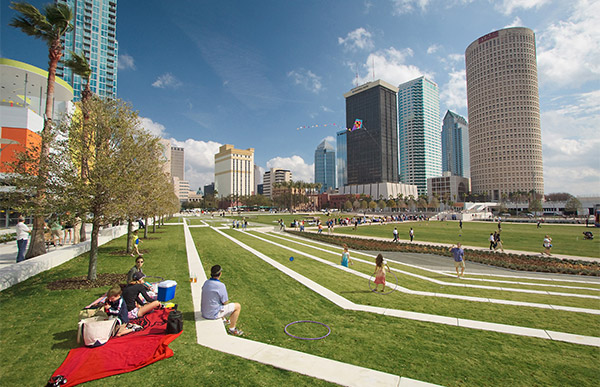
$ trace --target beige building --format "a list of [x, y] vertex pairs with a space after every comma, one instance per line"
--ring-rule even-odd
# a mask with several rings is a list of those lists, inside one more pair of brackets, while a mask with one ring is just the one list
[[465, 196], [469, 194], [469, 179], [461, 176], [452, 175], [450, 172], [444, 172], [442, 177], [427, 178], [427, 192], [430, 197], [435, 195], [440, 199], [449, 199], [455, 202], [464, 202]]
[[467, 85], [470, 160], [471, 164], [471, 186], [474, 193], [487, 193], [492, 200], [499, 200], [503, 193], [534, 190], [542, 195], [544, 190], [540, 117], [536, 56], [535, 34], [528, 28], [516, 27], [499, 30], [481, 37], [469, 45], [465, 52]]
[[292, 178], [292, 171], [278, 168], [271, 168], [270, 170], [265, 172], [263, 176], [263, 195], [272, 198], [275, 196], [273, 187], [275, 183], [281, 183], [290, 181]]
[[236, 196], [245, 196], [254, 194], [254, 148], [249, 148], [245, 150], [235, 149], [233, 145], [225, 144], [219, 148], [219, 152], [215, 156], [215, 189], [219, 197]]

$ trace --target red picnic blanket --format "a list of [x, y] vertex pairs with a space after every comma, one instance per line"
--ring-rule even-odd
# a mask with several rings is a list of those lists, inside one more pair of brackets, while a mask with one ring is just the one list
[[172, 334], [166, 334], [166, 324], [169, 312], [173, 309], [160, 309], [130, 322], [143, 326], [142, 331], [133, 332], [123, 336], [111, 338], [105, 345], [93, 348], [83, 347], [72, 349], [60, 367], [53, 373], [52, 377], [62, 376], [67, 381], [60, 386], [72, 386], [92, 380], [100, 379], [109, 376], [133, 371], [160, 360], [173, 356], [173, 351], [167, 346], [182, 333]]

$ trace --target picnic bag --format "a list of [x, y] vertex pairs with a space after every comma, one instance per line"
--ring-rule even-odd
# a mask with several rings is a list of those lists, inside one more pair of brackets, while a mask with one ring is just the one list
[[96, 316], [90, 318], [84, 319], [79, 322], [77, 340], [78, 343], [82, 343], [86, 346], [93, 347], [97, 347], [106, 343], [112, 337], [116, 335], [120, 327], [119, 319], [107, 319], [104, 317]]
[[183, 329], [183, 316], [182, 312], [177, 310], [177, 305], [176, 303], [174, 310], [169, 313], [166, 326], [166, 334], [175, 334], [181, 332]]

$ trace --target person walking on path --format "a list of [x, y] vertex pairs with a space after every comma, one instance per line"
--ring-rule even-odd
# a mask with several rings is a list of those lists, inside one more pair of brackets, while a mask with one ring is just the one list
[[16, 233], [18, 252], [16, 260], [17, 264], [18, 263], [25, 260], [25, 256], [28, 240], [29, 235], [31, 232], [30, 228], [26, 225], [24, 219], [21, 215], [18, 219], [18, 222], [16, 226]]
[[353, 264], [353, 263], [350, 257], [348, 246], [345, 243], [343, 246], [344, 250], [342, 255], [341, 264], [342, 266], [347, 267], [348, 267], [349, 262], [352, 266]]
[[552, 246], [552, 239], [549, 235], [545, 235], [543, 242], [543, 246], [545, 250], [541, 253], [542, 255], [546, 254], [551, 257], [551, 253], [550, 253]]
[[74, 219], [73, 230], [73, 243], [71, 244], [78, 244], [80, 241], [80, 233], [82, 225], [82, 221], [80, 217], [76, 216]]
[[[58, 219], [59, 218], [55, 218], [55, 219], [50, 225], [51, 234], [52, 240], [55, 246], [55, 247], [60, 245], [61, 246], [63, 245], [63, 241], [61, 237], [61, 232], [63, 228]], [[56, 237], [58, 240], [58, 245], [56, 242]]]
[[397, 228], [394, 228], [393, 233], [393, 242], [398, 242], [399, 238], [398, 240], [398, 232]]
[[504, 251], [501, 239], [501, 232], [497, 232], [496, 234], [495, 232], [495, 242], [494, 251], [497, 251], [495, 250], [500, 249], [503, 254], [504, 252]]
[[201, 304], [201, 310], [202, 316], [206, 319], [212, 320], [229, 317], [229, 326], [228, 333], [235, 336], [240, 336], [244, 333], [236, 327], [237, 321], [241, 311], [241, 305], [238, 303], [230, 303], [225, 285], [220, 280], [222, 273], [222, 269], [220, 265], [215, 265], [211, 267], [211, 278], [205, 281], [202, 287]]
[[459, 227], [462, 231], [462, 224], [463, 226], [462, 222], [462, 218], [460, 221], [459, 219]]
[[490, 243], [489, 250], [493, 250], [495, 246], [495, 238], [494, 233], [490, 233], [488, 240]]
[[376, 266], [375, 271], [373, 275], [375, 278], [374, 282], [375, 284], [375, 288], [372, 292], [377, 292], [377, 287], [378, 289], [379, 284], [382, 284], [381, 292], [383, 293], [385, 289], [386, 279], [386, 267], [389, 273], [390, 269], [387, 263], [383, 258], [382, 254], [378, 254], [375, 261]]
[[[448, 250], [453, 254], [454, 263], [457, 275], [457, 279], [458, 278], [464, 277], [465, 264], [464, 259], [464, 251], [461, 247], [461, 243], [459, 242], [453, 247]], [[459, 266], [461, 270], [459, 275]]]
[[413, 228], [410, 228], [409, 234], [410, 238], [411, 243], [412, 242], [414, 237], [414, 232]]

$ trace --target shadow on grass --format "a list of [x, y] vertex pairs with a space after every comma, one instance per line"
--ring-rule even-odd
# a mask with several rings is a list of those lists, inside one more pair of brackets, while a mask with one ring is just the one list
[[193, 323], [195, 322], [195, 315], [194, 311], [190, 311], [188, 312], [183, 312], [183, 318], [184, 322], [188, 322]]
[[357, 290], [353, 291], [341, 291], [338, 293], [343, 294], [353, 294], [370, 293], [373, 291], [369, 290]]
[[54, 341], [56, 341], [56, 343], [52, 345], [52, 349], [65, 349], [69, 350], [75, 348], [79, 346], [76, 339], [77, 335], [77, 329], [69, 330], [62, 332], [58, 332], [53, 334]]

